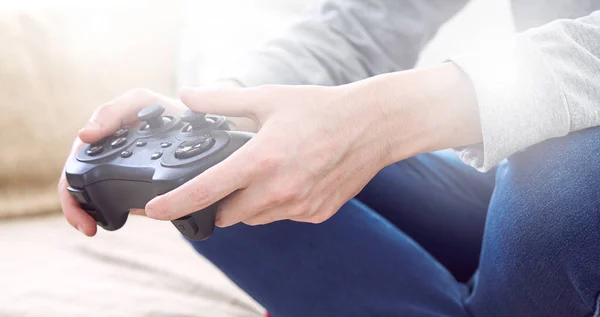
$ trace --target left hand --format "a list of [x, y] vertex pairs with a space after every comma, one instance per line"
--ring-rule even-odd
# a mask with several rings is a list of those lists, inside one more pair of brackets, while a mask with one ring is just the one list
[[345, 203], [356, 195], [379, 170], [392, 163], [422, 153], [481, 142], [482, 138], [475, 92], [469, 78], [453, 63], [445, 63], [428, 68], [385, 74], [346, 85], [334, 87], [310, 86], [265, 86], [254, 88], [219, 88], [185, 89], [180, 96], [185, 106], [198, 111], [253, 119], [260, 129], [256, 136], [226, 159], [178, 188], [149, 202], [146, 206], [148, 216], [164, 220], [172, 220], [205, 208], [222, 199], [217, 216], [217, 225], [223, 227], [243, 222], [252, 226], [287, 219], [304, 222], [319, 223], [328, 219]]
[[355, 84], [335, 87], [307, 86], [265, 86], [254, 88], [190, 88], [182, 90], [180, 97], [184, 104], [193, 110], [230, 116], [252, 118], [260, 128], [260, 132], [245, 145], [223, 161], [176, 189], [149, 202], [146, 207], [147, 216], [163, 220], [172, 220], [205, 208], [227, 196], [219, 205], [216, 224], [222, 228], [242, 222], [252, 226], [287, 219], [303, 222], [320, 223], [331, 217], [342, 205], [355, 196], [378, 171], [390, 162], [388, 142], [378, 134], [383, 126], [382, 111], [369, 104], [370, 94], [358, 94]]

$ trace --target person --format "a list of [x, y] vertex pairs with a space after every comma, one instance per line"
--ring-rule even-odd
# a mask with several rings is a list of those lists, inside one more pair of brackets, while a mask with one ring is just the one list
[[[420, 51], [439, 27], [466, 4], [461, 0], [326, 0], [285, 33], [248, 56], [237, 73], [218, 87], [184, 88], [177, 101], [140, 88], [99, 107], [76, 140], [73, 149], [97, 140], [134, 121], [137, 111], [152, 103], [163, 103], [174, 113], [186, 108], [229, 116], [239, 126], [255, 123], [258, 134], [230, 157], [175, 190], [150, 201], [142, 213], [160, 220], [175, 219], [220, 201], [215, 233], [208, 239], [191, 245], [276, 317], [317, 316], [600, 316], [600, 129], [600, 73], [600, 10], [598, 1], [513, 1], [516, 23], [520, 30], [510, 42], [461, 55], [435, 66], [412, 70]], [[67, 193], [64, 175], [58, 189], [66, 220], [89, 237], [96, 233], [96, 224]]]

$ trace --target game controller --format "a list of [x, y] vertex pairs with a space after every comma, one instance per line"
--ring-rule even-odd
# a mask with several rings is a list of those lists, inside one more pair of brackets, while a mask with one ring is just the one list
[[[152, 105], [141, 110], [138, 114], [138, 118], [141, 123], [130, 127], [123, 127], [110, 136], [95, 143], [86, 145], [70, 159], [65, 168], [66, 177], [69, 185], [68, 190], [86, 212], [94, 218], [99, 226], [110, 231], [120, 229], [126, 222], [130, 209], [144, 209], [146, 204], [155, 197], [166, 193], [178, 187], [226, 158], [252, 138], [253, 133], [230, 131], [225, 118], [188, 110], [181, 116], [170, 115], [163, 116], [164, 108], [160, 105]], [[217, 203], [172, 222], [183, 235], [192, 240], [202, 240], [210, 236], [214, 229]]]

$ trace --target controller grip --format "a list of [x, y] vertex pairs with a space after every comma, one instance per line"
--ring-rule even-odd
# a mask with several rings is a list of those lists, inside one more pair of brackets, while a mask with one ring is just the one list
[[217, 209], [217, 205], [216, 203], [204, 209], [178, 219], [171, 221], [176, 228], [186, 237], [191, 240], [197, 241], [206, 239], [211, 235], [215, 227], [215, 221]]

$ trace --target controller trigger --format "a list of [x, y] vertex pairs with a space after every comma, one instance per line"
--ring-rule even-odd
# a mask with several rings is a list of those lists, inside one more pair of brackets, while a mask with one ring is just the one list
[[217, 204], [214, 204], [204, 209], [196, 212], [189, 215], [172, 221], [173, 225], [186, 237], [191, 240], [197, 241], [206, 239], [211, 235], [215, 227], [215, 222], [217, 210]]
[[195, 235], [198, 231], [198, 227], [194, 220], [189, 216], [187, 216], [180, 218], [172, 221], [172, 222], [179, 231], [185, 236], [191, 236]]

